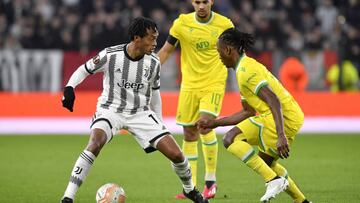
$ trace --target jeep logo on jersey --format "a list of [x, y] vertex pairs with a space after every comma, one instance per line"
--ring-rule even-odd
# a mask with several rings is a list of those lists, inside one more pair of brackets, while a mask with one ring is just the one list
[[144, 84], [140, 83], [133, 83], [126, 81], [123, 79], [122, 78], [121, 83], [117, 83], [117, 84], [119, 87], [129, 89], [129, 88], [133, 89], [137, 91], [140, 91], [138, 90], [144, 88]]

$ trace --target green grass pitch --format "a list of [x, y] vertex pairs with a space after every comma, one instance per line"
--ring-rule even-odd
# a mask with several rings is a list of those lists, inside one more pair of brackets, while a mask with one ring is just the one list
[[[0, 136], [0, 203], [48, 203], [59, 202], [68, 182], [71, 170], [76, 159], [87, 143], [88, 136], [67, 135], [65, 136], [21, 135]], [[299, 135], [293, 144], [290, 159], [281, 162], [288, 170], [290, 174], [308, 198], [316, 203], [341, 203], [360, 202], [360, 154], [359, 150], [360, 136], [352, 135]], [[95, 162], [87, 179], [79, 190], [76, 200], [77, 203], [88, 203], [95, 202], [95, 194], [98, 187], [105, 183], [112, 182], [118, 183], [125, 189], [127, 197], [127, 203], [173, 203], [191, 202], [187, 200], [176, 200], [172, 197], [181, 190], [180, 182], [171, 168], [170, 162], [158, 152], [146, 155], [130, 135], [122, 135], [114, 138], [110, 144], [106, 145], [99, 157]], [[225, 150], [223, 146], [219, 144], [218, 175], [218, 194], [212, 203], [247, 203], [258, 202], [265, 190], [264, 184], [261, 178], [247, 167], [239, 160]], [[202, 157], [199, 157], [199, 165], [198, 184], [202, 191], [203, 183], [203, 164]], [[285, 192], [271, 202], [292, 202]], [[176, 136], [177, 141], [181, 142], [181, 136]]]

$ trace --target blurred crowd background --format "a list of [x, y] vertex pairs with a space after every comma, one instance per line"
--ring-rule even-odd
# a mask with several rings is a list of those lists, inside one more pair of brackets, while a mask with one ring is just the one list
[[[306, 91], [311, 90], [330, 91], [356, 91], [359, 86], [360, 60], [360, 0], [216, 0], [213, 10], [231, 19], [237, 28], [245, 32], [253, 33], [257, 41], [250, 54], [266, 65], [291, 91]], [[127, 27], [132, 19], [139, 16], [145, 16], [153, 19], [158, 23], [160, 35], [158, 41], [158, 49], [165, 41], [173, 21], [180, 13], [187, 13], [193, 11], [191, 0], [0, 0], [0, 50], [0, 59], [5, 60], [4, 50], [14, 53], [19, 50], [60, 50], [64, 52], [75, 51], [85, 55], [112, 45], [128, 42]], [[164, 81], [161, 88], [173, 90], [179, 87], [179, 75], [179, 61], [175, 54], [172, 61], [166, 64], [166, 71], [163, 75]], [[237, 90], [234, 74], [230, 72], [227, 87], [229, 91]], [[0, 64], [0, 74], [4, 83], [5, 71], [3, 63]], [[10, 90], [3, 83], [0, 87], [3, 91]]]

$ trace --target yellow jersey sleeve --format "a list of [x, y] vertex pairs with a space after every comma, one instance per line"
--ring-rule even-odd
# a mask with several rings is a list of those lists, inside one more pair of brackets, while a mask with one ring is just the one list
[[246, 88], [254, 94], [257, 95], [261, 88], [269, 84], [266, 78], [262, 77], [261, 73], [257, 72], [253, 69], [248, 69], [247, 71], [243, 71], [245, 72], [241, 75], [242, 77], [242, 79], [240, 80], [244, 81], [242, 84], [243, 87]]
[[179, 40], [180, 40], [181, 36], [181, 29], [182, 19], [184, 14], [181, 14], [178, 18], [174, 20], [172, 27], [170, 29], [169, 34]]
[[266, 113], [270, 112], [269, 105], [259, 98], [258, 94], [262, 87], [267, 86], [276, 94], [285, 109], [288, 109], [289, 101], [293, 100], [292, 96], [288, 92], [274, 76], [267, 70], [265, 66], [253, 59], [244, 55], [240, 60], [236, 69], [236, 74], [238, 82], [240, 92], [243, 98], [245, 98], [249, 105], [251, 105], [257, 112], [262, 113]]
[[181, 90], [195, 90], [210, 89], [214, 87], [218, 87], [225, 88], [225, 86], [227, 75], [227, 70], [220, 60], [216, 47], [217, 40], [221, 33], [227, 29], [234, 27], [231, 21], [227, 18], [212, 11], [212, 15], [209, 21], [205, 23], [197, 22], [194, 12], [187, 14], [182, 14], [174, 21], [169, 33], [170, 35], [178, 40], [181, 48], [181, 65], [182, 79]]

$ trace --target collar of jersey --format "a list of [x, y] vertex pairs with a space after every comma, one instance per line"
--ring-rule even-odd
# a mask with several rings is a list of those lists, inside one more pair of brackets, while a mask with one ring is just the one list
[[129, 60], [133, 61], [137, 61], [141, 60], [144, 56], [144, 55], [140, 57], [133, 59], [135, 58], [133, 58], [129, 55], [127, 49], [128, 51], [128, 44], [126, 44], [125, 47], [124, 51], [125, 55]]
[[194, 12], [194, 18], [195, 22], [197, 22], [199, 24], [203, 25], [208, 24], [213, 20], [214, 16], [214, 14], [212, 10], [210, 14], [211, 15], [210, 19], [206, 22], [199, 22], [196, 17], [196, 12]]
[[246, 57], [246, 55], [244, 52], [239, 58], [235, 66], [236, 67], [235, 70], [236, 74], [240, 66], [241, 60]]

